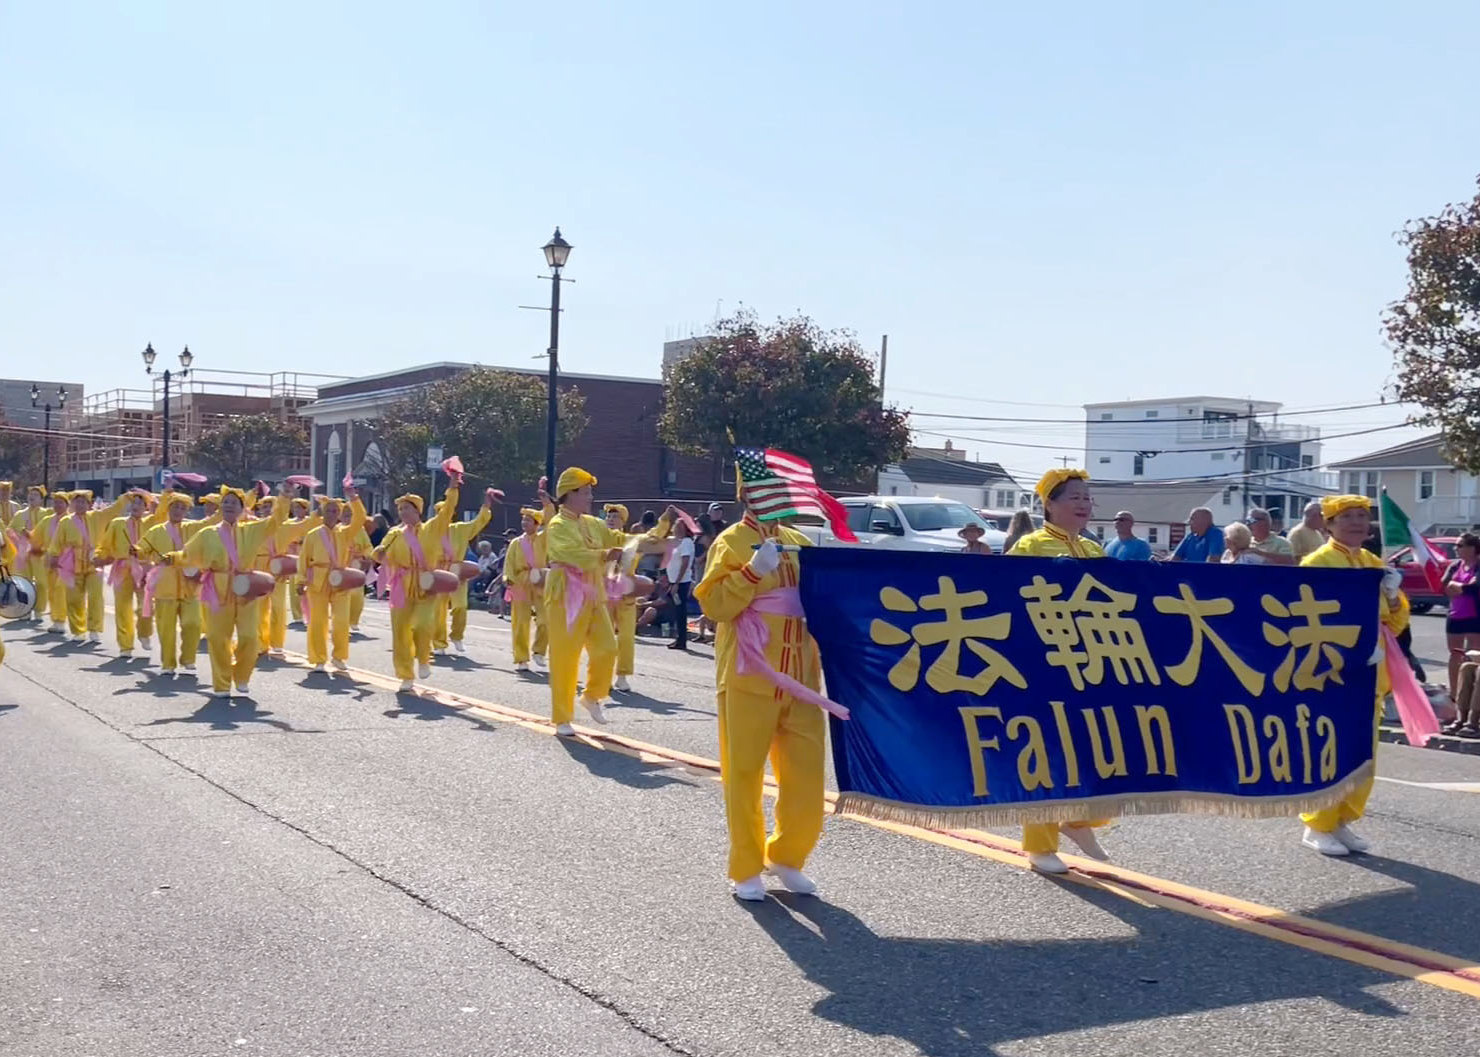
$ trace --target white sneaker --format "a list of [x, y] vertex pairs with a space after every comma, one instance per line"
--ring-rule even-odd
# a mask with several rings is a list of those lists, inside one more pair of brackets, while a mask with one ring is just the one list
[[337, 659], [332, 660], [332, 665], [335, 670], [343, 672], [348, 670], [347, 662]]
[[572, 725], [568, 723], [564, 723], [556, 726], [555, 731], [558, 736], [566, 737], [575, 736], [575, 731]]
[[1069, 868], [1059, 857], [1056, 853], [1030, 853], [1028, 857], [1031, 867], [1036, 871], [1047, 874], [1062, 874], [1067, 873]]
[[54, 623], [49, 626], [48, 631], [49, 633], [60, 634], [67, 634], [67, 628], [65, 624], [59, 623]]
[[418, 669], [418, 678], [425, 679], [430, 678], [432, 671], [430, 665], [426, 664], [419, 664]]
[[1075, 843], [1086, 857], [1100, 861], [1109, 861], [1109, 856], [1100, 845], [1094, 833], [1093, 829], [1087, 826], [1080, 827], [1074, 826], [1060, 825], [1060, 833]]
[[174, 677], [177, 673], [177, 668], [172, 667], [161, 668], [161, 675], [167, 677]]
[[514, 670], [517, 672], [530, 672], [530, 666], [528, 662], [519, 662], [514, 665]]
[[89, 632], [87, 637], [89, 642], [94, 643], [100, 643], [102, 638], [101, 632]]
[[817, 885], [800, 870], [777, 864], [772, 864], [767, 867], [766, 872], [777, 878], [788, 891], [800, 895], [815, 895], [817, 891]]
[[1306, 827], [1301, 843], [1305, 847], [1310, 848], [1328, 856], [1339, 857], [1349, 855], [1350, 849], [1344, 843], [1332, 834], [1318, 831]]
[[768, 893], [765, 885], [761, 877], [759, 875], [733, 884], [733, 893], [735, 898], [746, 901], [758, 902], [767, 900]]
[[542, 655], [534, 655], [534, 663], [537, 668], [543, 670], [547, 668], [547, 664], [546, 657]]
[[433, 655], [437, 657], [443, 657], [448, 655], [448, 650], [445, 648], [434, 648]]
[[614, 690], [625, 692], [630, 692], [631, 688], [629, 681], [625, 675], [618, 675], [615, 680], [614, 685]]
[[599, 725], [604, 725], [608, 722], [603, 707], [603, 702], [590, 699], [583, 697], [580, 702], [590, 716], [593, 722]]
[[465, 654], [465, 649], [464, 642], [461, 640], [451, 640], [451, 648], [458, 654]]
[[401, 682], [398, 691], [400, 693], [413, 693], [415, 688], [413, 681], [408, 679]]
[[269, 656], [276, 659], [283, 659], [285, 656], [285, 652], [283, 648], [274, 647], [269, 650]]
[[76, 635], [70, 636], [70, 641], [77, 644], [83, 644], [89, 642], [88, 637], [84, 634], [80, 634]]
[[121, 648], [119, 652], [120, 658], [132, 658], [134, 652], [132, 648], [126, 649]]
[[236, 687], [234, 694], [237, 697], [245, 698], [250, 696], [249, 684], [241, 684]]
[[147, 652], [152, 650], [152, 638], [148, 636], [140, 636], [138, 640], [138, 644], [141, 649]]
[[351, 634], [359, 633], [360, 629], [358, 625], [352, 625], [350, 629]]
[[231, 690], [214, 690], [210, 696], [214, 699], [229, 699], [231, 696]]
[[1330, 834], [1339, 841], [1351, 852], [1364, 853], [1370, 851], [1370, 842], [1354, 833], [1347, 825], [1343, 824]]
[[326, 674], [327, 672], [327, 667], [323, 664], [318, 664], [311, 667], [311, 672]]

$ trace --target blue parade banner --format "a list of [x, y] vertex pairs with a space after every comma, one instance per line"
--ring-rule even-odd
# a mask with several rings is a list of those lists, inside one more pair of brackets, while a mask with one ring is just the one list
[[1270, 818], [1329, 806], [1373, 773], [1380, 572], [1372, 570], [1204, 565], [919, 553], [838, 547], [803, 549], [801, 593], [809, 629], [819, 645], [828, 696], [851, 709], [851, 719], [830, 721], [841, 810], [930, 826], [981, 826], [1174, 811]]

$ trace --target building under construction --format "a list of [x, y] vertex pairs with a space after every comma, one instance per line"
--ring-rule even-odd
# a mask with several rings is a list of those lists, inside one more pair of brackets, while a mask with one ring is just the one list
[[[162, 375], [153, 377], [153, 389], [114, 389], [85, 396], [80, 414], [70, 419], [66, 441], [65, 471], [57, 485], [62, 488], [91, 488], [98, 496], [112, 497], [133, 486], [156, 487], [164, 453], [165, 395]], [[338, 376], [293, 372], [264, 373], [194, 368], [184, 378], [171, 374], [168, 412], [170, 461], [174, 470], [194, 470], [215, 479], [215, 468], [191, 466], [189, 452], [203, 434], [233, 419], [250, 416], [269, 416], [287, 424], [308, 428], [298, 410], [316, 399], [319, 387], [342, 379]], [[306, 440], [302, 451], [251, 469], [253, 477], [278, 479], [287, 474], [307, 472], [311, 459]]]

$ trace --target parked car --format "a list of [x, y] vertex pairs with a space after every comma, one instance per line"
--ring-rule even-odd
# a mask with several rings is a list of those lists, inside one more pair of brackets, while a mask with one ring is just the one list
[[[958, 531], [970, 522], [983, 528], [983, 541], [995, 551], [1000, 551], [1006, 540], [1006, 533], [982, 518], [965, 503], [940, 498], [889, 496], [865, 496], [841, 499], [841, 503], [848, 512], [848, 525], [862, 544], [885, 549], [959, 551], [964, 545]], [[798, 524], [796, 528], [820, 545], [842, 545], [826, 527]]]
[[[1432, 590], [1419, 564], [1415, 561], [1411, 547], [1405, 546], [1388, 557], [1386, 563], [1399, 569], [1403, 575], [1402, 589], [1409, 600], [1413, 613], [1425, 613], [1437, 605], [1447, 605], [1447, 597]], [[1428, 539], [1445, 563], [1446, 571], [1456, 558], [1457, 537], [1438, 537]]]

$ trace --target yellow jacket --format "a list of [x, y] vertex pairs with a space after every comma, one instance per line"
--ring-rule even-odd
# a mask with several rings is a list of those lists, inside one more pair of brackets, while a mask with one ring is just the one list
[[1103, 548], [1095, 541], [1076, 535], [1072, 535], [1050, 524], [1045, 524], [1042, 528], [1027, 534], [1018, 539], [1008, 554], [1012, 556], [1028, 556], [1051, 557], [1068, 556], [1084, 558], [1105, 558]]
[[0, 501], [0, 527], [8, 526], [13, 521], [15, 516], [22, 508], [24, 504], [13, 499]]
[[74, 555], [74, 567], [79, 577], [94, 570], [93, 560], [98, 546], [110, 523], [127, 504], [131, 497], [124, 495], [115, 500], [109, 507], [80, 514], [70, 513], [61, 519], [47, 549], [48, 557], [58, 557], [69, 551]]
[[47, 509], [44, 517], [39, 520], [36, 526], [31, 532], [31, 547], [33, 554], [43, 555], [50, 553], [51, 546], [61, 522], [68, 515], [64, 514], [58, 515], [54, 507]]
[[198, 531], [186, 544], [181, 560], [184, 565], [212, 574], [217, 597], [224, 602], [232, 597], [231, 578], [237, 573], [253, 569], [258, 555], [271, 533], [275, 532], [286, 519], [290, 508], [288, 499], [280, 496], [275, 498], [271, 514], [268, 518], [247, 522], [239, 520], [233, 528], [238, 560], [233, 567], [222, 539], [222, 532], [231, 529], [224, 521], [208, 531]]
[[483, 505], [473, 519], [466, 521], [453, 521], [445, 534], [444, 545], [445, 563], [442, 567], [447, 568], [463, 560], [471, 540], [478, 535], [491, 519], [491, 508]]
[[267, 536], [253, 566], [257, 571], [270, 571], [269, 565], [273, 557], [295, 554], [295, 547], [302, 543], [308, 533], [322, 525], [322, 516], [315, 513], [307, 517], [284, 520], [275, 531]]
[[605, 602], [604, 576], [606, 565], [606, 551], [624, 546], [625, 534], [608, 528], [603, 520], [590, 515], [573, 515], [561, 508], [548, 518], [544, 532], [549, 570], [545, 583], [545, 606], [558, 608], [563, 607], [566, 594], [567, 567], [578, 569], [586, 582], [595, 592], [598, 600]]
[[[206, 518], [182, 521], [178, 528], [180, 538], [177, 544], [169, 522], [153, 526], [146, 531], [138, 550], [145, 559], [153, 563], [163, 562], [166, 556], [173, 554], [178, 559], [183, 557], [184, 548], [196, 534], [206, 527], [219, 523], [220, 516], [218, 512]], [[194, 599], [198, 596], [199, 581], [184, 577], [180, 561], [162, 567], [155, 582], [155, 598], [165, 600]]]
[[[705, 615], [716, 623], [715, 657], [718, 683], [727, 691], [768, 696], [782, 693], [761, 675], [736, 673], [737, 649], [733, 624], [758, 595], [776, 589], [797, 588], [800, 568], [797, 553], [781, 552], [778, 569], [760, 578], [748, 567], [757, 545], [770, 538], [780, 545], [808, 546], [811, 542], [799, 532], [773, 523], [762, 523], [749, 514], [720, 533], [710, 548], [704, 575], [693, 591]], [[768, 633], [766, 660], [775, 671], [787, 674], [814, 690], [820, 688], [820, 661], [815, 644], [801, 618], [762, 614]]]
[[333, 568], [346, 568], [372, 550], [369, 539], [363, 527], [366, 511], [357, 496], [352, 502], [350, 522], [333, 528], [335, 562], [331, 560], [328, 539], [330, 531], [326, 525], [320, 525], [309, 533], [304, 541], [300, 556], [301, 572], [305, 574], [309, 590], [318, 593], [327, 593], [330, 589], [326, 579]]
[[[1388, 567], [1382, 560], [1364, 548], [1351, 548], [1329, 538], [1324, 544], [1301, 560], [1300, 566], [1342, 568], [1367, 568], [1385, 571]], [[1379, 618], [1396, 636], [1409, 625], [1410, 605], [1406, 595], [1399, 591], [1397, 602], [1390, 605], [1385, 593], [1379, 591]], [[1378, 694], [1379, 702], [1392, 689], [1384, 659], [1378, 663]]]
[[53, 513], [46, 505], [32, 511], [29, 505], [18, 511], [8, 524], [8, 528], [20, 536], [33, 540], [32, 546], [35, 547], [33, 534]]
[[125, 516], [113, 519], [108, 525], [96, 544], [96, 556], [108, 562], [119, 561], [138, 556], [137, 549], [148, 529], [145, 517], [135, 518]]
[[423, 596], [419, 581], [419, 572], [445, 568], [444, 539], [458, 505], [459, 489], [453, 486], [446, 491], [441, 509], [431, 520], [422, 522], [417, 531], [417, 537], [427, 564], [425, 568], [419, 566], [405, 538], [406, 525], [399, 525], [389, 531], [373, 555], [392, 575], [401, 575], [407, 604], [412, 604]]
[[[534, 600], [540, 591], [539, 586], [531, 582], [530, 575], [534, 568], [546, 568], [548, 564], [547, 545], [543, 531], [538, 531], [531, 536], [523, 534], [511, 541], [505, 555], [503, 570], [504, 581], [510, 589], [524, 592], [527, 600]], [[524, 554], [524, 540], [529, 540], [534, 561], [532, 566]]]

